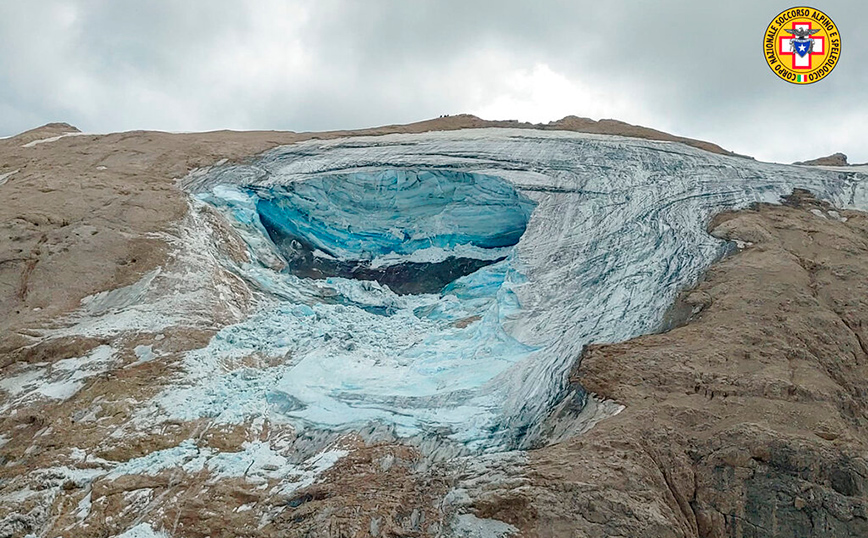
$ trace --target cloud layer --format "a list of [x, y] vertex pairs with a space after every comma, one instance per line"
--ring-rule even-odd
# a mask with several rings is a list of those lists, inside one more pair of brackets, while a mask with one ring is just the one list
[[52, 121], [66, 121], [90, 132], [148, 129], [183, 131], [222, 129], [324, 130], [409, 122], [449, 113], [472, 112], [487, 119], [552, 120], [570, 114], [595, 118], [611, 117], [717, 143], [729, 149], [767, 160], [790, 162], [844, 150], [854, 163], [868, 161], [868, 71], [863, 66], [868, 53], [868, 4], [851, 0], [829, 0], [818, 6], [835, 19], [843, 38], [842, 58], [832, 75], [812, 86], [792, 86], [774, 77], [762, 58], [762, 37], [767, 23], [786, 6], [739, 0], [723, 3], [667, 0], [657, 2], [527, 1], [380, 0], [240, 1], [33, 0], [0, 4], [0, 137]]

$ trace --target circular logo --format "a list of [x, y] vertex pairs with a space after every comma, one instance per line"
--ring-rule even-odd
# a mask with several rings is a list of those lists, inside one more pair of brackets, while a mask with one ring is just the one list
[[768, 26], [764, 38], [764, 53], [766, 61], [774, 73], [782, 79], [795, 84], [809, 84], [819, 81], [828, 75], [836, 65], [841, 52], [841, 37], [835, 24], [825, 13], [817, 9], [808, 7], [795, 7], [786, 10], [777, 15]]

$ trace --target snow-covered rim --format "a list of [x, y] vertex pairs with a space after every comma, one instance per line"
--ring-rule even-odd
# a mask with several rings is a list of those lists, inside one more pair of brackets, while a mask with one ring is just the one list
[[80, 136], [89, 135], [93, 133], [86, 133], [80, 132], [74, 131], [76, 132], [69, 132], [60, 134], [55, 136], [42, 139], [35, 140], [27, 143], [21, 146], [23, 148], [31, 148], [35, 146], [47, 143], [55, 142], [63, 138], [75, 136]]

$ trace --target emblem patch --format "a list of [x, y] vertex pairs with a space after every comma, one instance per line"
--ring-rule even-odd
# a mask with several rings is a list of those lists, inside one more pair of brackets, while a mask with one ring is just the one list
[[816, 82], [827, 76], [837, 64], [841, 50], [841, 37], [835, 24], [825, 13], [817, 9], [808, 7], [794, 7], [780, 13], [771, 22], [767, 28], [764, 39], [764, 53], [767, 64], [778, 77], [795, 84], [808, 84]]

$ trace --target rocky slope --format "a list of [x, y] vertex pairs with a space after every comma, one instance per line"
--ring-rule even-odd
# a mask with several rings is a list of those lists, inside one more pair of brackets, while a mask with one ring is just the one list
[[[672, 140], [670, 136], [618, 124], [568, 118], [533, 131], [496, 130], [402, 138], [404, 133], [522, 125], [458, 116], [346, 134], [245, 133], [81, 135], [62, 123], [0, 141], [0, 223], [0, 302], [7, 315], [0, 319], [0, 459], [0, 536], [392, 536], [396, 535], [533, 536], [860, 536], [865, 534], [864, 332], [866, 223], [863, 213], [834, 209], [801, 190], [782, 204], [715, 216], [708, 230], [730, 246], [702, 233], [708, 217], [722, 209], [777, 199], [802, 185], [843, 207], [865, 204], [860, 173], [801, 172], [668, 144], [557, 134], [568, 129]], [[260, 374], [300, 365], [305, 347], [291, 349], [280, 332], [253, 333], [264, 345], [241, 349], [239, 328], [266, 329], [263, 306], [284, 304], [292, 317], [299, 292], [312, 293], [307, 284], [270, 277], [286, 252], [270, 251], [237, 218], [240, 200], [213, 186], [251, 185], [249, 171], [269, 170], [271, 187], [296, 177], [327, 177], [337, 169], [392, 168], [399, 166], [465, 170], [485, 194], [499, 190], [472, 174], [496, 172], [537, 204], [517, 249], [531, 284], [515, 287], [521, 306], [515, 321], [496, 319], [523, 342], [561, 342], [544, 356], [558, 360], [506, 386], [507, 400], [483, 400], [483, 406], [524, 434], [495, 438], [487, 451], [468, 450], [444, 429], [436, 435], [352, 422], [348, 429], [301, 428], [289, 399], [274, 414], [274, 397], [258, 400], [258, 387], [287, 386]], [[316, 316], [357, 306], [401, 308], [406, 298], [372, 304], [369, 284], [358, 289], [336, 287], [315, 301]], [[241, 390], [222, 399], [250, 403], [236, 419], [207, 412], [195, 389], [216, 378]], [[432, 321], [452, 337], [485, 325], [486, 313]], [[610, 257], [613, 279], [592, 285], [603, 252], [628, 252], [647, 243], [631, 257]], [[166, 397], [179, 384], [194, 391], [176, 407], [185, 414], [166, 414]], [[680, 287], [690, 284], [723, 252], [731, 253], [667, 310]], [[584, 343], [623, 340], [661, 326], [675, 329], [609, 346]], [[300, 142], [375, 134], [355, 142]], [[250, 157], [281, 144], [297, 144], [252, 161]], [[354, 304], [321, 307], [344, 293]], [[421, 409], [438, 409], [443, 399], [428, 396]], [[223, 199], [192, 197], [188, 194], [223, 193]], [[558, 311], [564, 301], [586, 306]], [[562, 265], [572, 276], [549, 273]], [[377, 318], [359, 314], [351, 323]]]
[[680, 297], [686, 324], [663, 334], [649, 335], [619, 344], [588, 347], [573, 373], [573, 380], [593, 392], [624, 404], [625, 410], [582, 435], [556, 445], [531, 452], [526, 481], [519, 493], [500, 489], [487, 493], [478, 502], [484, 514], [523, 526], [529, 536], [865, 536], [868, 532], [866, 385], [868, 370], [868, 305], [865, 282], [868, 222], [863, 212], [837, 212], [800, 191], [782, 206], [761, 205], [749, 210], [718, 215], [708, 228], [713, 235], [743, 242], [748, 246], [713, 267], [700, 284]]

